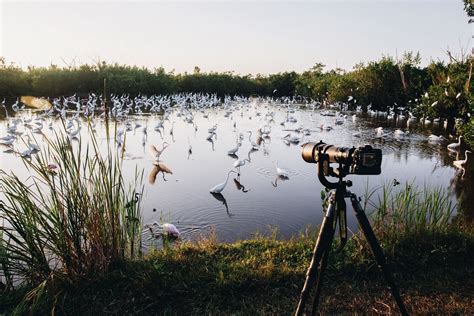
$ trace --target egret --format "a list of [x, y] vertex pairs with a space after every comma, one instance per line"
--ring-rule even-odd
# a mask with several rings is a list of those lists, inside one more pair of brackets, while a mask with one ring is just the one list
[[238, 168], [239, 172], [238, 175], [240, 175], [240, 167], [244, 166], [246, 162], [251, 162], [250, 159], [246, 158], [244, 159], [239, 159], [235, 161], [233, 165], [235, 167], [233, 168]]
[[400, 129], [396, 129], [394, 133], [396, 137], [397, 136], [400, 137], [406, 136], [410, 133], [409, 132], [405, 132]]
[[77, 129], [70, 132], [68, 134], [70, 138], [74, 138], [78, 135], [79, 135], [80, 132], [82, 127], [80, 126], [82, 125], [78, 125]]
[[446, 138], [441, 135], [439, 136], [432, 134], [428, 136], [428, 140], [431, 142], [441, 142], [445, 140]]
[[461, 141], [462, 143], [463, 136], [459, 136], [458, 141], [457, 143], [452, 143], [447, 146], [447, 149], [451, 151], [459, 151], [461, 147]]
[[275, 166], [278, 177], [285, 178], [289, 178], [289, 174], [288, 171], [285, 170], [278, 167], [278, 161], [274, 161]]
[[190, 143], [189, 136], [188, 138], [188, 158], [192, 153], [192, 147]]
[[12, 136], [5, 136], [7, 137], [3, 137], [0, 141], [0, 143], [1, 145], [10, 146], [13, 144], [16, 139], [16, 137]]
[[453, 165], [458, 168], [463, 168], [467, 165], [468, 161], [468, 156], [473, 153], [472, 152], [468, 150], [465, 151], [465, 157], [467, 157], [463, 160], [459, 160], [453, 161]]
[[235, 155], [241, 145], [240, 141], [239, 143], [238, 141], [236, 144], [236, 147], [229, 150], [228, 150], [227, 154], [230, 155]]
[[219, 184], [215, 186], [208, 191], [211, 193], [221, 193], [225, 188], [227, 184], [229, 177], [231, 173], [236, 173], [235, 171], [231, 170], [230, 170], [227, 175], [225, 182]]
[[258, 144], [251, 140], [252, 132], [253, 131], [247, 131], [249, 134], [249, 141], [251, 144], [253, 149], [258, 150], [260, 148]]
[[160, 157], [163, 152], [169, 145], [167, 142], [164, 142], [161, 150], [158, 150], [154, 145], [150, 144], [149, 148], [149, 152], [153, 158], [154, 158], [156, 162], [158, 162]]
[[360, 138], [362, 133], [361, 132], [361, 128], [359, 128], [357, 132], [352, 133], [353, 138], [354, 137], [356, 137]]
[[173, 137], [174, 133], [174, 126], [175, 122], [173, 120], [172, 125], [172, 126], [170, 130], [170, 135], [172, 135]]
[[453, 165], [457, 168], [463, 171], [462, 177], [464, 177], [465, 172], [466, 170], [465, 168], [468, 163], [469, 155], [473, 153], [467, 149], [465, 152], [465, 159], [463, 160], [459, 160], [453, 161]]

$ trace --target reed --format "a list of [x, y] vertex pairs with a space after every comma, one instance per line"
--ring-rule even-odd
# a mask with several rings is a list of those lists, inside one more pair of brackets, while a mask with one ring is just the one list
[[378, 188], [372, 189], [366, 188], [365, 201], [366, 209], [368, 210], [374, 226], [382, 239], [388, 241], [392, 239], [396, 239], [401, 236], [418, 235], [426, 235], [426, 233], [440, 233], [447, 232], [451, 227], [451, 222], [456, 206], [453, 202], [447, 189], [441, 187], [429, 186], [425, 185], [421, 188], [417, 186], [412, 182], [408, 182], [400, 187], [392, 183], [387, 183]]
[[31, 176], [27, 179], [20, 179], [17, 175], [0, 172], [0, 188], [5, 198], [0, 207], [0, 214], [3, 224], [0, 228], [0, 265], [4, 279], [11, 285], [12, 274], [18, 279], [17, 283], [43, 287], [48, 280], [57, 279], [70, 283], [85, 278], [105, 274], [114, 263], [139, 257], [141, 253], [141, 215], [140, 208], [143, 172], [135, 169], [134, 177], [128, 185], [122, 174], [123, 156], [113, 143], [107, 141], [106, 149], [99, 149], [98, 141], [89, 125], [89, 138], [75, 142], [71, 141], [65, 132], [56, 133], [52, 138], [44, 137], [41, 151], [30, 159], [23, 160]]

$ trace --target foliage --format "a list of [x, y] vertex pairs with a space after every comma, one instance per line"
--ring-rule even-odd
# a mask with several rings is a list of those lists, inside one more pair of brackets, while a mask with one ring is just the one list
[[64, 133], [58, 134], [52, 139], [45, 138], [46, 146], [30, 160], [25, 157], [23, 161], [32, 176], [25, 181], [13, 174], [0, 173], [0, 189], [6, 198], [0, 207], [0, 216], [3, 224], [0, 228], [0, 263], [7, 286], [12, 287], [12, 275], [22, 282], [35, 287], [35, 291], [41, 290], [48, 282], [59, 279], [67, 283], [73, 283], [81, 279], [103, 274], [116, 262], [139, 257], [141, 250], [140, 188], [141, 174], [135, 171], [135, 182], [127, 186], [121, 174], [122, 158], [119, 152], [115, 152], [115, 145], [110, 143], [105, 153], [100, 151], [95, 137], [90, 129], [91, 140], [74, 144]]
[[[109, 273], [96, 279], [85, 281], [73, 287], [61, 287], [55, 292], [45, 292], [39, 312], [45, 314], [53, 311], [63, 314], [75, 313], [92, 314], [288, 314], [294, 311], [310, 260], [316, 236], [314, 230], [310, 230], [288, 241], [275, 240], [275, 235], [270, 237], [258, 236], [250, 240], [236, 242], [231, 244], [219, 243], [212, 237], [193, 243], [183, 243], [165, 251], [152, 252], [142, 260], [126, 262], [117, 266]], [[409, 311], [413, 313], [444, 313], [473, 314], [471, 302], [473, 279], [465, 277], [473, 274], [474, 237], [458, 231], [418, 236], [405, 235], [396, 245], [396, 256], [390, 256], [395, 268], [396, 278]], [[383, 308], [387, 313], [397, 311], [395, 304], [369, 249], [360, 241], [358, 236], [350, 240], [341, 253], [331, 252], [320, 304], [322, 313], [334, 314], [365, 313], [370, 310]], [[4, 311], [29, 312], [28, 305], [17, 305], [24, 291], [20, 289], [20, 293], [12, 292], [0, 298], [0, 306], [4, 305]]]
[[[374, 225], [377, 229], [380, 236], [390, 246], [396, 244], [398, 240], [408, 235], [428, 235], [438, 233], [445, 233], [454, 227], [451, 222], [455, 210], [455, 206], [452, 202], [448, 191], [440, 187], [430, 187], [425, 185], [422, 189], [411, 183], [406, 183], [401, 188], [397, 188], [395, 183], [382, 184], [381, 193], [378, 193], [379, 189], [370, 190], [366, 189], [365, 200], [365, 205], [371, 207], [371, 217]], [[371, 201], [377, 192], [377, 201], [375, 202]]]
[[473, 23], [474, 21], [474, 19], [471, 18], [474, 17], [474, 2], [473, 4], [472, 0], [463, 0], [464, 4], [464, 9], [468, 17], [470, 18], [468, 22], [471, 23]]
[[463, 134], [464, 138], [464, 140], [466, 143], [471, 149], [474, 148], [474, 117], [471, 117], [469, 121], [467, 123], [460, 126], [461, 133]]
[[[214, 313], [275, 314], [287, 313], [295, 308], [317, 235], [314, 229], [310, 228], [288, 241], [277, 240], [277, 231], [273, 231], [271, 236], [257, 235], [251, 239], [230, 244], [218, 243], [214, 235], [192, 242], [183, 242], [159, 251], [155, 250], [139, 260], [121, 260], [110, 265], [107, 273], [98, 273], [95, 278], [83, 278], [71, 285], [58, 278], [39, 283], [32, 291], [28, 284], [14, 291], [7, 291], [0, 298], [0, 312], [35, 313], [59, 312], [65, 314], [80, 311], [85, 314], [100, 313], [153, 314], [157, 313], [184, 314]], [[385, 185], [375, 205], [376, 209], [371, 218], [374, 229], [395, 268], [396, 278], [409, 311], [472, 314], [472, 279], [465, 277], [474, 273], [473, 266], [474, 237], [471, 230], [450, 221], [452, 208], [444, 191], [438, 188], [425, 188], [424, 192], [409, 183], [397, 190], [391, 185]], [[382, 300], [388, 310], [395, 311], [396, 307], [377, 268], [370, 250], [361, 232], [356, 232], [341, 253], [332, 251], [325, 276], [324, 291], [321, 307], [324, 313], [367, 312], [368, 306], [375, 306]], [[444, 301], [447, 288], [450, 296], [449, 303]]]

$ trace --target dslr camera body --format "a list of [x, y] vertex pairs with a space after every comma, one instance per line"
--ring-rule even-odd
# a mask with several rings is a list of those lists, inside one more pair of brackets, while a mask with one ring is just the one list
[[[309, 163], [322, 163], [324, 175], [343, 177], [349, 174], [364, 175], [378, 175], [381, 173], [382, 153], [381, 149], [376, 149], [369, 145], [349, 148], [347, 147], [338, 147], [333, 145], [329, 145], [321, 141], [317, 143], [311, 142], [302, 145], [302, 158]], [[337, 173], [329, 168], [330, 163], [337, 163], [341, 166], [337, 169]]]

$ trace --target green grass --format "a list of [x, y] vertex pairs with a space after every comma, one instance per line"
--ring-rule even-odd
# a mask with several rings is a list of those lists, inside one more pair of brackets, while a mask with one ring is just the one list
[[[141, 260], [126, 261], [114, 267], [111, 272], [96, 279], [82, 282], [68, 288], [57, 285], [63, 291], [48, 293], [43, 302], [42, 313], [48, 313], [54, 306], [55, 312], [90, 314], [96, 313], [143, 314], [163, 313], [168, 314], [291, 314], [294, 310], [311, 255], [315, 234], [311, 233], [288, 241], [279, 241], [271, 237], [261, 237], [229, 244], [218, 243], [212, 238], [196, 243], [184, 243], [173, 249], [151, 253]], [[409, 235], [399, 241], [396, 247], [396, 256], [389, 259], [395, 268], [395, 276], [410, 312], [424, 313], [428, 312], [472, 314], [472, 299], [474, 292], [474, 260], [471, 255], [474, 250], [474, 236], [453, 231], [435, 233], [425, 238]], [[369, 250], [356, 238], [352, 238], [342, 253], [331, 255], [322, 295], [322, 311], [326, 313], [373, 313], [377, 311], [397, 310]], [[22, 297], [18, 295], [2, 301], [10, 311]], [[24, 305], [17, 312], [26, 312]]]
[[[310, 259], [317, 232], [311, 229], [287, 241], [276, 240], [276, 233], [268, 237], [256, 236], [252, 239], [229, 244], [216, 242], [216, 236], [168, 246], [142, 257], [140, 250], [141, 235], [140, 196], [141, 172], [136, 172], [135, 182], [127, 186], [122, 176], [122, 152], [109, 143], [105, 152], [101, 152], [95, 138], [74, 145], [61, 134], [47, 140], [48, 144], [34, 159], [24, 161], [32, 176], [27, 180], [3, 173], [0, 177], [0, 188], [7, 198], [0, 208], [0, 214], [5, 224], [0, 229], [0, 267], [4, 281], [0, 303], [0, 313], [33, 314], [59, 313], [70, 314], [155, 314], [290, 314], [294, 311]], [[452, 220], [455, 208], [446, 190], [440, 188], [418, 187], [408, 183], [403, 186], [385, 185], [379, 190], [367, 190], [366, 201], [374, 229], [394, 268], [396, 281], [411, 313], [450, 313], [473, 314], [474, 280], [474, 234], [472, 229]], [[331, 253], [321, 300], [321, 312], [326, 313], [392, 313], [397, 310], [363, 236], [356, 232], [341, 253]], [[52, 163], [59, 165], [54, 174], [47, 166]]]

